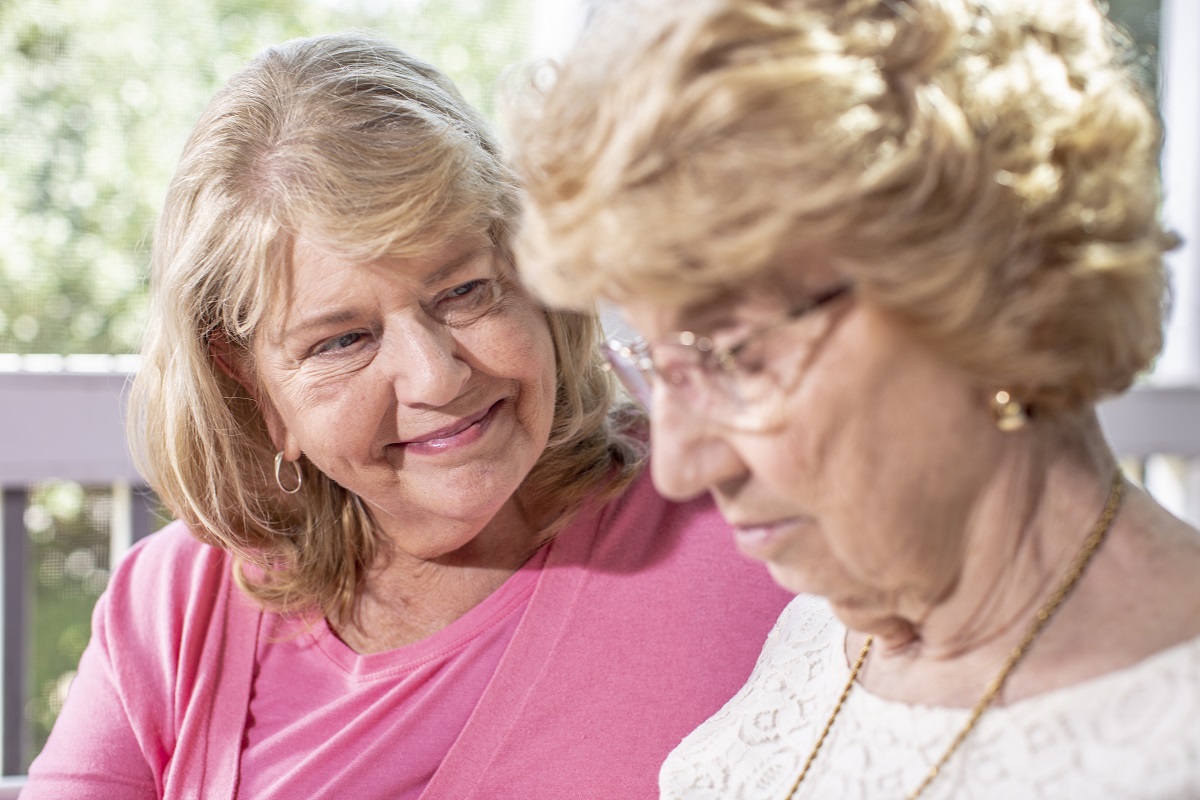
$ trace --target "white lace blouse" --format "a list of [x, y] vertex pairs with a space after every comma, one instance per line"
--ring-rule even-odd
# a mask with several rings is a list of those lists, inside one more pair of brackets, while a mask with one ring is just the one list
[[[922, 800], [1002, 800], [1037, 798], [1104, 800], [1112, 798], [1200, 799], [1200, 638], [1159, 653], [1132, 667], [989, 711], [921, 796]], [[770, 634], [755, 669], [746, 685], [718, 712], [686, 738], [667, 759], [659, 776], [663, 800], [785, 800], [850, 673], [843, 650], [845, 630], [822, 600], [801, 596], [789, 605]], [[877, 698], [858, 685], [850, 694], [796, 798], [836, 798], [840, 800], [906, 798], [967, 721], [968, 710], [909, 705]]]

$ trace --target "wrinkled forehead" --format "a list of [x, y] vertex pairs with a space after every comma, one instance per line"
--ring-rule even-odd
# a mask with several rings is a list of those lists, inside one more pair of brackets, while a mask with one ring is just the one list
[[278, 327], [295, 313], [328, 304], [336, 294], [335, 289], [369, 272], [381, 274], [398, 288], [405, 288], [417, 293], [450, 280], [472, 269], [507, 274], [512, 273], [512, 267], [487, 234], [468, 233], [445, 239], [394, 247], [380, 254], [341, 247], [338, 243], [304, 236], [292, 236], [280, 248], [268, 269], [272, 273], [264, 285], [263, 311], [259, 326]]

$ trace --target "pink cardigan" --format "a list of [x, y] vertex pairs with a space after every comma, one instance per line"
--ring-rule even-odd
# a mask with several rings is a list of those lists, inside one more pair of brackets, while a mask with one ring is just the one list
[[[727, 529], [707, 498], [678, 506], [659, 498], [644, 475], [624, 496], [599, 510], [583, 514], [552, 543], [527, 610], [478, 705], [423, 794], [423, 800], [657, 797], [657, 772], [666, 755], [690, 730], [717, 710], [747, 679], [766, 634], [790, 597], [774, 585], [763, 567], [736, 553]], [[92, 637], [65, 706], [43, 752], [34, 763], [21, 800], [69, 800], [166, 797], [234, 800], [262, 612], [233, 585], [228, 555], [197, 541], [177, 522], [135, 547], [119, 566], [94, 613]]]

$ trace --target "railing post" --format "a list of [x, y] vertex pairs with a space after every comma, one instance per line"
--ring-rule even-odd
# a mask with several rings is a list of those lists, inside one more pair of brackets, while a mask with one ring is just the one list
[[3, 605], [0, 639], [3, 660], [0, 687], [3, 703], [0, 710], [0, 768], [6, 776], [25, 773], [25, 754], [30, 746], [28, 726], [24, 724], [24, 705], [27, 697], [28, 649], [28, 551], [24, 520], [27, 503], [27, 489], [23, 487], [5, 487], [3, 491], [2, 524], [0, 531], [0, 548], [3, 560], [3, 585], [0, 595]]
[[109, 560], [108, 569], [114, 569], [133, 542], [132, 529], [132, 513], [131, 492], [129, 483], [120, 479], [112, 483], [110, 487], [111, 492], [112, 510], [110, 523]]
[[135, 543], [149, 535], [155, 530], [156, 522], [154, 511], [154, 503], [155, 497], [149, 487], [143, 485], [134, 487], [131, 496], [131, 528], [132, 538], [131, 543]]
[[117, 480], [111, 486], [113, 509], [110, 540], [110, 569], [114, 569], [131, 546], [153, 532], [154, 518], [151, 490], [143, 485], [133, 486], [127, 481]]

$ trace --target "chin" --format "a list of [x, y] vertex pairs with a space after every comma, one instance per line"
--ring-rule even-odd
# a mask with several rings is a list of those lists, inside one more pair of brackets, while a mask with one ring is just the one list
[[887, 636], [891, 638], [903, 638], [906, 631], [911, 631], [911, 623], [898, 616], [894, 605], [879, 593], [860, 593], [858, 594], [827, 598], [832, 612], [848, 630]]
[[804, 571], [788, 565], [777, 562], [770, 561], [765, 563], [769, 573], [776, 583], [787, 590], [797, 594], [805, 593], [814, 594], [821, 594], [814, 590], [814, 581]]

